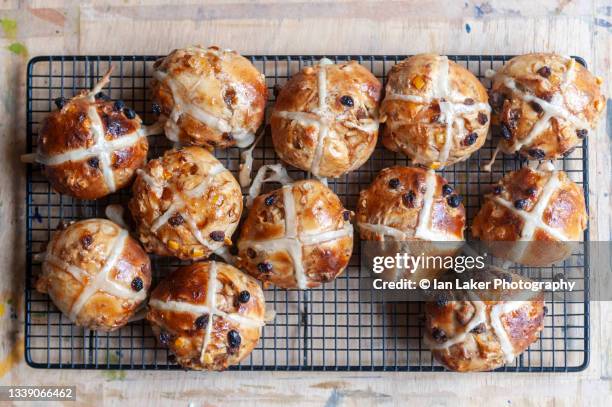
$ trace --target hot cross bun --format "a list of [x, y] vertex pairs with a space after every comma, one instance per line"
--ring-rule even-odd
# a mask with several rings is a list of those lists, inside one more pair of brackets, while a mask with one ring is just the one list
[[[441, 295], [436, 301], [427, 302], [425, 306], [425, 327], [424, 342], [431, 350], [435, 358], [447, 368], [454, 371], [465, 372], [493, 370], [511, 362], [538, 339], [543, 326], [545, 310], [542, 292], [518, 293], [500, 289], [492, 289], [485, 292], [465, 292], [464, 298], [450, 299]], [[483, 270], [469, 277], [482, 282], [503, 279], [509, 283], [527, 279], [516, 274], [495, 270]]]
[[366, 190], [361, 191], [357, 205], [356, 220], [362, 240], [416, 240], [439, 241], [463, 241], [466, 218], [461, 196], [457, 194], [447, 181], [432, 170], [428, 170], [418, 167], [403, 167], [397, 166], [382, 170]]
[[222, 148], [233, 146], [245, 147], [254, 141], [254, 134], [263, 122], [267, 91], [264, 75], [257, 70], [251, 62], [234, 51], [220, 49], [214, 46], [207, 48], [194, 46], [188, 48], [174, 50], [167, 56], [155, 62], [152, 85], [153, 97], [160, 110], [160, 120], [164, 125], [165, 134], [172, 141], [211, 148], [217, 147]]
[[582, 188], [570, 180], [565, 172], [536, 170], [525, 167], [517, 171], [509, 173], [493, 187], [492, 192], [485, 196], [484, 204], [476, 216], [471, 229], [473, 236], [485, 242], [496, 256], [530, 266], [544, 266], [566, 259], [572, 252], [572, 242], [581, 241], [588, 220]]
[[136, 241], [129, 236], [128, 232], [112, 222], [104, 219], [90, 219], [71, 224], [66, 229], [57, 231], [48, 244], [43, 258], [42, 273], [36, 283], [37, 291], [48, 294], [55, 305], [74, 323], [92, 330], [113, 331], [126, 324], [130, 318], [144, 301], [151, 283], [151, 268], [148, 256]]
[[571, 58], [553, 54], [535, 53], [516, 57], [507, 62], [494, 76], [490, 99], [494, 114], [493, 118], [501, 127], [500, 150], [510, 154], [518, 151], [524, 157], [535, 160], [553, 159], [569, 155], [588, 133], [595, 128], [604, 111], [606, 101], [600, 90], [601, 79], [594, 76], [584, 67]]
[[242, 195], [240, 187], [233, 175], [208, 151], [200, 147], [193, 146], [167, 151], [162, 157], [150, 161], [144, 169], [139, 171], [132, 189], [133, 195], [128, 205], [135, 223], [137, 235], [147, 251], [166, 256], [174, 256], [184, 259], [204, 259], [232, 244], [230, 239], [238, 224], [242, 211]]
[[364, 67], [354, 61], [334, 65], [329, 59], [322, 59], [318, 64], [306, 67], [292, 77], [279, 93], [271, 118], [272, 138], [275, 150], [282, 160], [291, 165], [321, 177], [338, 177], [359, 167], [371, 156], [376, 144], [378, 132], [378, 104], [382, 86], [376, 77]]
[[228, 264], [213, 261], [201, 262], [179, 268], [159, 283], [152, 293], [148, 306], [147, 318], [160, 344], [168, 348], [182, 367], [199, 370], [224, 370], [229, 366], [237, 364], [251, 353], [258, 341], [264, 324], [265, 304], [263, 293], [257, 281]]
[[58, 110], [51, 112], [42, 122], [38, 138], [37, 150], [32, 159], [44, 166], [44, 171], [53, 189], [59, 193], [69, 195], [79, 199], [98, 199], [126, 186], [132, 181], [135, 171], [145, 165], [148, 148], [147, 131], [143, 127], [140, 119], [131, 108], [125, 106], [124, 102], [120, 100], [113, 102], [101, 90], [110, 81], [110, 70], [91, 91], [83, 91], [69, 100], [59, 98], [55, 100]]
[[421, 54], [409, 58], [393, 66], [389, 74], [385, 90], [385, 97], [381, 105], [381, 122], [385, 123], [383, 143], [386, 148], [406, 155], [416, 164], [421, 164], [434, 169], [444, 167], [466, 159], [484, 144], [489, 127], [490, 109], [486, 90], [476, 77], [466, 69], [446, 57], [433, 54]]
[[315, 180], [302, 180], [284, 186], [267, 194], [259, 195], [254, 201], [243, 224], [237, 245], [239, 250], [239, 267], [264, 282], [270, 282], [280, 287], [304, 289], [315, 287], [335, 279], [348, 265], [353, 246], [353, 230], [350, 220], [350, 212], [344, 209], [340, 200], [331, 190], [320, 182]]

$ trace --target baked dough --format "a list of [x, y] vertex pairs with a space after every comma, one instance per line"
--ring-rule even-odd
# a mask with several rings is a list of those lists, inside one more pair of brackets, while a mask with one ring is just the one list
[[487, 91], [471, 72], [445, 57], [433, 54], [420, 54], [406, 59], [393, 66], [389, 74], [385, 90], [385, 97], [381, 105], [381, 120], [385, 125], [382, 141], [385, 147], [393, 151], [402, 153], [409, 157], [414, 163], [437, 169], [465, 160], [484, 144], [489, 127], [490, 107], [487, 102]]
[[128, 232], [112, 222], [104, 219], [88, 219], [71, 224], [66, 229], [57, 231], [52, 237], [43, 256], [42, 273], [36, 283], [36, 288], [39, 292], [48, 294], [58, 309], [77, 325], [93, 330], [112, 331], [124, 326], [146, 298], [151, 282], [151, 268], [148, 256], [136, 241], [129, 236]]
[[200, 147], [191, 146], [167, 151], [162, 157], [150, 161], [144, 169], [139, 171], [132, 189], [133, 195], [129, 203], [129, 207], [136, 226], [136, 232], [147, 251], [165, 256], [174, 256], [184, 259], [201, 259], [209, 257], [213, 252], [222, 252], [226, 246], [231, 245], [231, 237], [237, 226], [242, 212], [242, 194], [238, 183], [231, 173], [208, 151]]
[[512, 58], [494, 75], [490, 100], [494, 111], [493, 118], [501, 127], [500, 149], [504, 152], [510, 154], [517, 152], [528, 159], [537, 160], [553, 159], [569, 155], [588, 133], [594, 129], [605, 108], [606, 101], [600, 90], [601, 79], [593, 76], [588, 70], [571, 58], [553, 54], [533, 53]]
[[544, 266], [566, 259], [572, 252], [572, 242], [582, 241], [588, 220], [582, 188], [570, 180], [565, 172], [536, 170], [525, 167], [517, 171], [509, 173], [493, 188], [492, 192], [486, 195], [484, 204], [476, 216], [472, 226], [472, 236], [486, 242], [494, 255], [528, 266]]
[[[455, 255], [462, 246], [466, 219], [465, 210], [461, 200], [447, 181], [432, 170], [428, 170], [418, 167], [405, 167], [397, 166], [382, 170], [367, 189], [360, 192], [356, 215], [356, 224], [362, 241], [378, 241], [383, 243], [361, 245], [367, 259], [370, 255], [394, 257], [398, 253], [411, 253], [416, 255], [445, 257]], [[387, 281], [434, 279], [445, 271], [441, 266], [426, 267], [422, 265], [415, 269], [402, 268], [396, 269], [386, 267], [380, 277]]]
[[224, 148], [232, 146], [245, 147], [254, 142], [254, 134], [263, 122], [267, 91], [264, 75], [257, 70], [250, 61], [234, 51], [220, 49], [214, 46], [207, 48], [195, 46], [189, 48], [173, 50], [168, 56], [155, 62], [152, 83], [153, 98], [161, 109], [160, 120], [164, 125], [165, 133], [168, 139], [183, 144]]
[[294, 288], [303, 289], [316, 287], [337, 277], [347, 266], [352, 252], [353, 244], [353, 230], [350, 220], [350, 212], [344, 209], [340, 200], [332, 191], [320, 182], [315, 180], [303, 180], [287, 184], [280, 189], [258, 196], [254, 201], [243, 224], [237, 245], [239, 250], [238, 267], [264, 282], [269, 282], [283, 288]]
[[324, 58], [317, 65], [305, 67], [288, 81], [278, 95], [271, 118], [272, 138], [275, 150], [281, 159], [291, 165], [321, 177], [338, 177], [359, 167], [371, 156], [376, 144], [378, 132], [378, 105], [382, 86], [376, 77], [364, 67], [354, 61], [335, 65], [328, 59]]
[[[519, 298], [506, 291], [500, 290], [491, 290], [480, 297], [474, 292], [467, 292], [463, 299], [451, 300], [442, 295], [436, 300], [425, 304], [425, 327], [424, 342], [431, 350], [435, 359], [451, 370], [460, 372], [489, 371], [510, 363], [536, 341], [543, 326], [545, 310], [542, 292], [534, 292]], [[490, 281], [494, 278], [510, 281], [529, 280], [516, 274], [494, 270], [478, 271], [479, 276], [470, 276], [478, 281]]]
[[228, 264], [213, 261], [195, 263], [178, 269], [161, 281], [152, 293], [148, 306], [147, 318], [150, 323], [159, 343], [168, 348], [180, 365], [186, 368], [200, 370], [224, 370], [229, 366], [237, 364], [251, 353], [258, 341], [264, 324], [265, 304], [263, 293], [257, 281]]
[[394, 240], [463, 241], [466, 220], [465, 209], [460, 198], [447, 181], [432, 170], [428, 170], [418, 167], [407, 167], [395, 166], [381, 171], [367, 189], [360, 192], [356, 215], [356, 223], [362, 240]]
[[79, 199], [94, 200], [105, 196], [128, 185], [132, 181], [135, 171], [146, 163], [148, 147], [147, 137], [148, 131], [142, 125], [141, 119], [121, 101], [111, 101], [100, 92], [109, 81], [111, 69], [91, 91], [83, 91], [68, 101], [61, 98], [55, 99], [59, 109], [50, 113], [42, 122], [38, 138], [37, 152], [31, 158], [44, 166], [44, 172], [54, 190], [61, 194], [66, 194]]

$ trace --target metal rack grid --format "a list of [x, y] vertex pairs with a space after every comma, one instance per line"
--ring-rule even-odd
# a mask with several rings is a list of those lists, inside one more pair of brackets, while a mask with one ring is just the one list
[[[348, 270], [335, 281], [319, 288], [303, 291], [270, 288], [265, 290], [268, 306], [276, 310], [276, 319], [265, 327], [257, 348], [234, 370], [442, 371], [422, 342], [422, 304], [364, 301], [359, 286], [360, 247], [357, 241]], [[97, 201], [81, 201], [54, 193], [37, 165], [27, 165], [27, 212], [25, 354], [28, 364], [36, 368], [155, 369], [179, 369], [166, 350], [157, 347], [152, 332], [145, 321], [133, 322], [114, 333], [98, 333], [75, 326], [55, 308], [47, 296], [36, 293], [32, 282], [41, 267], [32, 261], [60, 221], [104, 216], [104, 207], [110, 203], [126, 202], [129, 188]], [[148, 123], [154, 122], [147, 86], [156, 56], [47, 56], [31, 59], [27, 73], [27, 152], [35, 150], [38, 127], [42, 119], [53, 107], [53, 99], [60, 96], [70, 97], [81, 89], [90, 88], [112, 63], [115, 68], [111, 81], [104, 91], [114, 99], [122, 99]], [[497, 370], [512, 372], [566, 372], [583, 370], [589, 363], [589, 303], [588, 252], [584, 246], [582, 250], [560, 265], [530, 270], [528, 274], [546, 280], [563, 273], [580, 287], [579, 297], [547, 299], [548, 312], [540, 339], [514, 362]], [[470, 224], [480, 206], [482, 194], [506, 172], [526, 164], [514, 156], [499, 156], [491, 174], [479, 171], [479, 164], [489, 160], [495, 145], [490, 139], [481, 149], [466, 161], [447, 168], [442, 173], [463, 196]], [[347, 208], [354, 209], [360, 189], [365, 189], [380, 169], [397, 164], [408, 164], [407, 158], [378, 147], [370, 160], [359, 169], [329, 183]], [[282, 56], [248, 56], [265, 76], [270, 93], [269, 106], [274, 100], [274, 89], [304, 66], [317, 61], [323, 56]], [[572, 180], [583, 186], [588, 200], [588, 181], [587, 138], [561, 165]], [[389, 68], [407, 56], [338, 55], [327, 57], [338, 62], [356, 60], [367, 67], [384, 82]], [[489, 87], [490, 81], [484, 78], [485, 70], [499, 67], [512, 56], [448, 56], [454, 61], [468, 68]], [[277, 162], [267, 126], [265, 138], [254, 153], [256, 169], [260, 164]], [[182, 263], [175, 259], [152, 257], [155, 280]], [[214, 152], [223, 164], [235, 173], [239, 164], [239, 150], [233, 148]], [[171, 145], [162, 135], [150, 138], [150, 157], [158, 156]], [[307, 175], [302, 172], [289, 168], [290, 176], [300, 179]], [[588, 229], [584, 237], [588, 242]]]

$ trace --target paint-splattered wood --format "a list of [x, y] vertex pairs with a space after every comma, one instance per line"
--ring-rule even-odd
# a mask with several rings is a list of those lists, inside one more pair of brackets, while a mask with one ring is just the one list
[[[55, 371], [29, 369], [23, 361], [24, 170], [17, 158], [25, 149], [25, 67], [28, 57], [41, 54], [90, 54], [111, 53], [160, 54], [189, 43], [216, 44], [246, 53], [414, 53], [428, 51], [457, 54], [518, 54], [538, 50], [585, 56], [592, 70], [605, 78], [606, 95], [612, 94], [610, 65], [612, 54], [612, 7], [607, 0], [581, 1], [496, 1], [482, 2], [437, 0], [395, 2], [255, 1], [219, 2], [195, 5], [161, 5], [157, 2], [116, 1], [104, 2], [0, 0], [0, 161], [0, 259], [4, 273], [0, 283], [0, 381], [4, 384], [78, 384], [78, 404], [135, 402], [150, 405], [258, 405], [262, 404], [279, 405], [444, 405], [608, 405], [612, 395], [612, 304], [592, 302], [591, 307], [591, 364], [585, 372], [574, 374], [509, 374], [309, 373], [226, 373]], [[590, 222], [592, 240], [611, 240], [612, 135], [609, 124], [604, 123], [590, 139]]]

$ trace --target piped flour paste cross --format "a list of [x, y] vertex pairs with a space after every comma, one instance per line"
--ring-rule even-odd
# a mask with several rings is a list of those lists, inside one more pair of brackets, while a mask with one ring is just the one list
[[358, 227], [362, 229], [381, 236], [381, 237], [388, 236], [395, 238], [397, 240], [405, 240], [420, 239], [430, 241], [453, 241], [462, 240], [453, 235], [431, 229], [431, 215], [434, 199], [434, 195], [437, 182], [437, 177], [433, 169], [427, 170], [425, 191], [423, 199], [423, 204], [419, 213], [417, 228], [414, 230], [404, 231], [384, 224], [384, 222], [379, 224], [374, 224], [362, 222], [358, 222]]
[[[61, 154], [49, 156], [41, 154], [39, 150], [35, 155], [34, 160], [39, 163], [44, 165], [51, 166], [59, 165], [71, 161], [78, 161], [95, 157], [99, 158], [99, 168], [103, 175], [104, 180], [107, 187], [110, 192], [116, 192], [116, 186], [111, 161], [112, 154], [116, 151], [132, 147], [142, 138], [157, 131], [155, 126], [148, 129], [141, 126], [136, 131], [123, 136], [117, 139], [109, 141], [105, 139], [105, 134], [101, 119], [95, 104], [88, 107], [87, 115], [90, 125], [90, 131], [93, 137], [94, 144], [87, 148], [81, 148], [72, 150]], [[86, 98], [89, 103], [96, 103], [95, 95], [100, 92], [105, 85], [109, 82], [112, 69], [110, 69], [91, 91], [82, 96], [77, 96], [74, 98]]]
[[317, 108], [310, 112], [276, 111], [274, 114], [279, 117], [299, 123], [302, 127], [315, 127], [318, 131], [318, 136], [314, 154], [310, 167], [310, 172], [314, 175], [318, 177], [324, 150], [325, 141], [330, 135], [330, 126], [336, 122], [340, 122], [346, 127], [358, 129], [367, 133], [372, 133], [378, 130], [378, 121], [369, 126], [358, 123], [351, 122], [338, 115], [334, 115], [329, 108], [327, 101], [327, 66], [333, 65], [333, 62], [327, 58], [322, 58], [319, 62], [319, 67], [317, 79], [318, 95], [318, 104]]
[[[249, 240], [240, 242], [241, 246], [253, 247], [256, 251], [272, 252], [285, 251], [291, 258], [297, 286], [301, 289], [307, 289], [308, 278], [303, 267], [303, 246], [315, 245], [332, 241], [347, 236], [353, 236], [353, 229], [351, 223], [345, 223], [343, 229], [323, 232], [299, 233], [295, 202], [293, 191], [294, 185], [282, 167], [278, 165], [265, 165], [260, 167], [249, 192], [251, 199], [258, 194], [262, 182], [274, 181], [283, 183], [282, 191], [284, 211], [285, 233], [283, 237], [262, 241], [253, 241]], [[265, 173], [269, 168], [276, 172], [276, 176], [264, 179]]]
[[148, 302], [150, 307], [165, 312], [172, 312], [189, 313], [193, 315], [197, 318], [204, 315], [208, 316], [207, 322], [205, 328], [205, 332], [200, 353], [200, 362], [205, 363], [205, 358], [206, 350], [210, 342], [214, 323], [214, 317], [217, 316], [224, 318], [241, 326], [252, 328], [260, 328], [265, 324], [262, 322], [237, 313], [227, 313], [216, 308], [217, 299], [218, 277], [217, 264], [215, 261], [211, 261], [209, 266], [207, 290], [205, 304], [203, 305], [179, 301], [163, 301], [154, 299]]
[[[438, 121], [445, 123], [445, 139], [444, 144], [438, 155], [438, 162], [443, 166], [448, 159], [453, 144], [454, 138], [452, 134], [453, 124], [458, 128], [457, 137], [461, 139], [465, 137], [465, 128], [463, 115], [483, 110], [490, 111], [490, 107], [488, 103], [476, 103], [469, 105], [464, 104], [467, 97], [451, 88], [449, 76], [450, 73], [448, 56], [438, 56], [434, 71], [432, 73], [431, 81], [433, 85], [428, 95], [424, 96], [408, 94], [400, 94], [393, 92], [388, 88], [385, 100], [400, 100], [418, 104], [430, 104], [436, 100], [441, 111]], [[429, 126], [437, 125], [435, 123], [430, 123]], [[419, 162], [417, 157], [414, 162]]]
[[[178, 124], [179, 119], [183, 114], [187, 114], [210, 128], [222, 133], [230, 133], [236, 142], [237, 147], [246, 147], [252, 144], [255, 138], [253, 132], [240, 128], [234, 128], [228, 121], [209, 112], [201, 106], [193, 102], [197, 97], [197, 92], [202, 80], [206, 77], [200, 76], [198, 80], [188, 89], [183, 84], [167, 73], [157, 70], [153, 71], [153, 77], [160, 82], [166, 84], [171, 91], [174, 103], [172, 110], [164, 125], [166, 135], [171, 141], [180, 142], [179, 138], [180, 128]], [[220, 58], [223, 56], [218, 51], [209, 49], [205, 50], [201, 50], [190, 48], [185, 51], [196, 53], [201, 57], [205, 57], [205, 54], [211, 53]], [[231, 116], [231, 111], [227, 110], [224, 113]]]
[[[149, 175], [143, 170], [138, 170], [138, 174], [151, 188], [155, 192], [157, 196], [161, 196], [164, 189], [169, 188], [172, 192], [172, 201], [167, 210], [151, 223], [151, 231], [155, 233], [160, 227], [167, 223], [170, 218], [176, 214], [180, 215], [185, 221], [188, 228], [199, 243], [213, 252], [217, 251], [225, 244], [221, 241], [217, 247], [213, 247], [202, 234], [195, 221], [191, 215], [185, 210], [186, 204], [180, 192], [178, 191], [165, 180], [163, 184], [159, 184], [157, 180]], [[209, 187], [213, 185], [216, 176], [228, 170], [221, 163], [215, 163], [201, 183], [184, 193], [187, 198], [195, 198], [202, 197]]]
[[[550, 177], [544, 186], [538, 199], [531, 211], [521, 210], [514, 207], [513, 203], [496, 196], [490, 197], [494, 202], [502, 206], [523, 220], [523, 224], [520, 232], [521, 236], [519, 241], [524, 242], [532, 241], [536, 230], [540, 229], [560, 241], [568, 241], [569, 239], [565, 234], [558, 230], [547, 225], [542, 218], [554, 193], [557, 192], [561, 184], [558, 171], [553, 171], [550, 175]], [[519, 258], [527, 247], [527, 243], [513, 249], [512, 258]], [[520, 249], [520, 253], [515, 252]]]
[[92, 279], [86, 271], [79, 268], [62, 260], [53, 253], [56, 246], [61, 245], [59, 241], [51, 248], [48, 249], [44, 257], [44, 261], [71, 274], [78, 281], [83, 283], [84, 287], [73, 303], [68, 314], [70, 320], [74, 322], [82, 308], [93, 295], [100, 291], [128, 300], [143, 301], [146, 297], [146, 290], [137, 291], [127, 288], [108, 278], [111, 271], [118, 261], [125, 247], [125, 244], [128, 238], [128, 233], [125, 229], [120, 229], [119, 233], [112, 243], [110, 252], [108, 253], [106, 261], [99, 272]]

